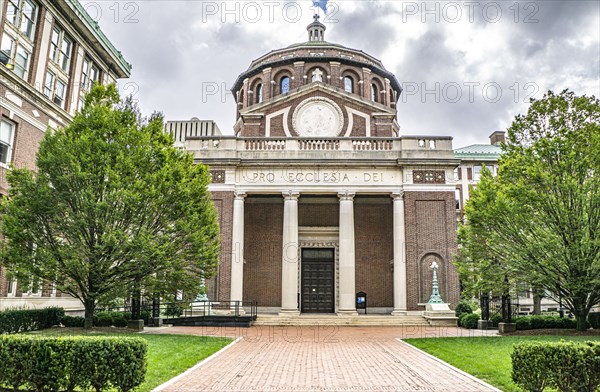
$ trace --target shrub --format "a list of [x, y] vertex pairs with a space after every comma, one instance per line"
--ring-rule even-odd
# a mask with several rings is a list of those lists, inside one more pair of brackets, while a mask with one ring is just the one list
[[22, 336], [0, 336], [0, 361], [3, 365], [0, 369], [0, 387], [17, 389], [22, 386], [38, 391], [72, 390], [76, 388], [86, 390], [91, 387], [98, 391], [114, 388], [120, 391], [129, 391], [142, 383], [145, 377], [147, 344], [143, 339], [135, 338], [91, 337], [66, 338], [62, 337], [34, 337]]
[[69, 315], [62, 317], [61, 323], [63, 326], [68, 327], [84, 327], [85, 319], [84, 317], [74, 316], [67, 316]]
[[459, 302], [455, 310], [455, 315], [460, 318], [463, 314], [469, 314], [473, 313], [473, 310], [469, 302], [462, 300], [464, 301]]
[[495, 314], [491, 316], [490, 319], [491, 322], [493, 327], [497, 327], [500, 322], [502, 322], [502, 316], [499, 314]]
[[596, 329], [600, 329], [600, 312], [590, 312], [588, 315], [588, 321], [592, 328]]
[[113, 326], [118, 327], [127, 327], [128, 322], [131, 318], [131, 314], [126, 312], [103, 311], [96, 314], [94, 318], [94, 325], [101, 327]]
[[524, 316], [516, 319], [516, 326], [517, 330], [542, 329], [575, 329], [577, 325], [576, 319], [565, 318], [567, 317], [561, 318], [557, 316]]
[[476, 329], [478, 324], [479, 316], [475, 314], [466, 314], [461, 317], [461, 322], [460, 326], [467, 329]]
[[514, 382], [526, 390], [535, 392], [543, 391], [545, 387], [552, 387], [562, 391], [594, 391], [600, 384], [600, 342], [566, 342], [562, 341], [557, 343], [537, 342], [519, 343], [514, 346], [514, 350], [511, 356], [512, 360], [512, 377]]
[[56, 307], [49, 307], [51, 308], [35, 309], [7, 310], [0, 312], [0, 334], [5, 333], [14, 333], [44, 329], [55, 325], [59, 325], [61, 320], [64, 315], [64, 309]]

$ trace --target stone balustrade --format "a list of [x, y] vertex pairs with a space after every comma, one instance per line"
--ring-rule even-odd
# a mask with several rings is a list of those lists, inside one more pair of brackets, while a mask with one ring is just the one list
[[188, 137], [185, 142], [186, 149], [190, 151], [216, 150], [221, 151], [259, 151], [275, 152], [304, 151], [350, 151], [387, 152], [402, 151], [409, 152], [413, 155], [421, 153], [434, 152], [439, 153], [452, 152], [452, 138], [446, 137], [412, 136], [397, 138], [378, 138], [374, 137], [366, 138], [239, 138], [232, 136], [221, 136], [217, 137]]

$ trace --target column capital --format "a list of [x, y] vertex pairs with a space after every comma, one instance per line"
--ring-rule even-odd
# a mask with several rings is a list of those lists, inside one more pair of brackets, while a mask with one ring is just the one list
[[234, 191], [234, 199], [237, 200], [243, 200], [247, 197], [247, 193], [244, 191]]
[[294, 191], [291, 190], [287, 191], [281, 192], [285, 200], [298, 200], [300, 194], [298, 191]]
[[394, 201], [399, 200], [403, 200], [404, 196], [404, 191], [399, 191], [397, 192], [393, 192], [391, 195], [391, 197]]
[[353, 201], [354, 198], [356, 194], [355, 192], [345, 191], [341, 192], [338, 192], [338, 196], [342, 202], [343, 201], [345, 200], [348, 201]]

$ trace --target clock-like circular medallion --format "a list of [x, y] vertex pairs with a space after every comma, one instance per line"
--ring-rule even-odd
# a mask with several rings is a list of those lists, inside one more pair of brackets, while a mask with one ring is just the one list
[[294, 112], [292, 119], [294, 130], [302, 137], [334, 137], [338, 136], [343, 127], [343, 118], [341, 110], [338, 105], [331, 100], [323, 97], [316, 97], [305, 100], [298, 106]]

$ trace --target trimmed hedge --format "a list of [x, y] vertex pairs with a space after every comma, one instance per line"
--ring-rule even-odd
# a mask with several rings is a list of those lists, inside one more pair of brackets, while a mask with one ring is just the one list
[[92, 388], [99, 392], [113, 388], [125, 392], [133, 389], [144, 381], [146, 369], [147, 342], [139, 338], [95, 337], [36, 337], [19, 335], [17, 336], [0, 336], [0, 361], [3, 365], [0, 369], [0, 387], [11, 388], [16, 391], [23, 387], [29, 390], [40, 391], [72, 390], [78, 388], [85, 390]]
[[85, 319], [84, 317], [74, 316], [64, 316], [61, 321], [61, 324], [66, 327], [84, 327]]
[[531, 342], [515, 344], [512, 356], [512, 378], [515, 383], [527, 391], [540, 392], [548, 387], [557, 389], [564, 392], [571, 391], [595, 391], [600, 384], [600, 342], [562, 342]]
[[467, 329], [476, 329], [478, 324], [478, 320], [480, 319], [479, 315], [475, 314], [463, 314], [460, 318], [460, 326]]
[[520, 317], [515, 320], [517, 330], [546, 329], [576, 329], [577, 323], [575, 319], [571, 319], [566, 317], [562, 318], [555, 316], [523, 316], [525, 317]]
[[0, 312], [0, 334], [7, 333], [11, 334], [14, 333], [44, 329], [60, 324], [61, 320], [64, 316], [64, 309], [57, 307], [48, 307], [50, 308], [36, 309], [8, 310]]
[[588, 315], [588, 321], [592, 328], [596, 329], [600, 329], [600, 312], [590, 312]]
[[120, 327], [127, 327], [128, 322], [131, 318], [131, 313], [124, 312], [107, 311], [99, 312], [94, 316], [94, 326], [105, 327], [111, 326]]

